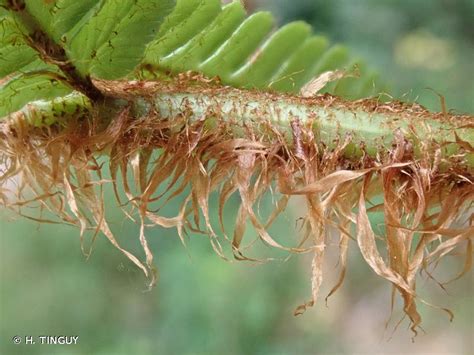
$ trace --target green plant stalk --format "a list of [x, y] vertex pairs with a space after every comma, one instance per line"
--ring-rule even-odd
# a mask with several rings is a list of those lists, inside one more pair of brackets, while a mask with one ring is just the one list
[[395, 109], [394, 106], [381, 104], [380, 110], [374, 109], [363, 103], [357, 104], [337, 100], [331, 104], [329, 100], [305, 99], [289, 96], [270, 96], [263, 93], [248, 92], [230, 89], [220, 93], [157, 93], [152, 100], [141, 98], [135, 100], [139, 115], [147, 115], [154, 109], [162, 119], [172, 119], [187, 111], [191, 120], [198, 120], [210, 116], [236, 123], [235, 128], [237, 135], [242, 124], [249, 123], [257, 124], [266, 121], [281, 127], [285, 127], [288, 139], [292, 139], [291, 122], [298, 121], [302, 124], [311, 122], [314, 133], [325, 146], [333, 148], [346, 137], [350, 137], [350, 142], [345, 148], [345, 157], [359, 158], [364, 154], [375, 157], [379, 154], [384, 154], [392, 149], [398, 137], [402, 136], [407, 144], [411, 145], [415, 159], [421, 158], [422, 146], [427, 144], [439, 148], [442, 158], [448, 158], [454, 155], [464, 156], [464, 161], [468, 168], [474, 168], [474, 153], [464, 148], [474, 143], [473, 116], [449, 116], [441, 114], [431, 114], [424, 110], [415, 112], [409, 106]]
[[[409, 106], [395, 108], [389, 104], [381, 104], [379, 109], [364, 103], [354, 103], [337, 100], [331, 101], [331, 97], [305, 99], [293, 96], [270, 94], [242, 90], [223, 88], [210, 93], [190, 92], [157, 92], [152, 95], [136, 92], [126, 97], [110, 95], [106, 105], [112, 103], [119, 109], [132, 103], [135, 117], [142, 117], [154, 114], [157, 119], [173, 119], [185, 113], [191, 122], [206, 118], [208, 128], [216, 120], [230, 121], [235, 137], [244, 137], [242, 124], [251, 124], [264, 132], [264, 123], [270, 123], [282, 129], [288, 141], [293, 139], [292, 123], [297, 121], [304, 125], [310, 122], [314, 133], [321, 143], [329, 148], [335, 148], [343, 139], [350, 138], [350, 143], [345, 146], [345, 158], [358, 159], [365, 154], [371, 157], [388, 153], [394, 146], [398, 137], [402, 137], [411, 148], [415, 159], [421, 158], [422, 147], [427, 145], [438, 148], [441, 158], [449, 158], [456, 154], [468, 170], [474, 168], [474, 153], [465, 146], [472, 147], [474, 141], [473, 116], [449, 116], [441, 114], [431, 114], [426, 111], [415, 111]], [[92, 103], [84, 96], [76, 92], [50, 101], [34, 101], [10, 117], [20, 114], [33, 126], [50, 125], [55, 123], [66, 124], [68, 119], [78, 114], [92, 110]], [[449, 168], [449, 163], [445, 161], [444, 166]], [[433, 160], [436, 151], [432, 151], [432, 156]]]

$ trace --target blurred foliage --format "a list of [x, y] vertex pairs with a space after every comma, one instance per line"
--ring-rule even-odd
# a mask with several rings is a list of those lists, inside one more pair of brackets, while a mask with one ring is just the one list
[[[450, 303], [456, 316], [452, 325], [441, 312], [421, 306], [426, 334], [421, 334], [413, 345], [410, 340], [411, 333], [402, 326], [397, 331], [390, 342], [386, 341], [402, 313], [396, 310], [389, 328], [384, 333], [384, 325], [389, 316], [390, 289], [369, 270], [357, 253], [350, 254], [349, 274], [342, 288], [330, 300], [326, 309], [323, 300], [313, 309], [296, 318], [292, 314], [295, 307], [309, 295], [310, 259], [306, 256], [291, 257], [286, 263], [278, 261], [257, 265], [242, 262], [228, 263], [216, 257], [205, 236], [195, 235], [189, 236], [187, 249], [183, 248], [174, 230], [154, 229], [148, 237], [160, 271], [158, 287], [146, 293], [143, 275], [102, 237], [95, 242], [93, 255], [87, 260], [81, 254], [77, 230], [63, 225], [43, 225], [2, 212], [0, 219], [1, 292], [0, 297], [0, 354], [303, 354], [326, 353], [474, 353], [471, 338], [473, 332], [472, 273], [450, 287]], [[448, 107], [463, 111], [474, 111], [472, 69], [474, 39], [471, 15], [474, 11], [474, 1], [374, 1], [273, 0], [256, 3], [256, 7], [271, 9], [283, 21], [305, 19], [334, 40], [343, 42], [380, 69], [399, 95], [406, 93], [408, 99], [417, 98], [432, 109], [439, 109], [439, 98], [425, 87], [429, 87], [446, 96]], [[10, 339], [15, 335], [79, 335], [77, 346], [13, 345]], [[138, 230], [132, 223], [124, 223], [119, 211], [110, 209], [115, 231], [124, 245], [132, 250], [137, 247]], [[294, 224], [299, 212], [296, 205], [293, 214], [287, 214], [272, 230], [284, 238], [295, 239], [298, 231]], [[440, 305], [447, 295], [432, 282], [421, 283], [419, 292]], [[448, 58], [435, 65], [420, 59], [425, 51], [417, 52], [426, 40], [433, 51], [428, 59], [440, 61], [440, 52]], [[330, 258], [326, 267], [335, 270], [333, 280], [327, 280], [324, 296], [337, 279], [336, 260]], [[457, 265], [455, 261], [435, 275], [444, 281]], [[410, 59], [411, 50], [417, 55]], [[23, 210], [30, 215], [36, 211]]]

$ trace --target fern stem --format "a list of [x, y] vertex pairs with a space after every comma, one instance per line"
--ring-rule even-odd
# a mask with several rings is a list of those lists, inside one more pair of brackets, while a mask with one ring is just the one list
[[172, 119], [184, 113], [192, 120], [196, 120], [213, 117], [235, 123], [234, 129], [238, 131], [245, 124], [256, 127], [263, 123], [271, 123], [285, 128], [287, 140], [293, 139], [292, 122], [299, 122], [303, 125], [311, 125], [312, 130], [324, 147], [335, 148], [343, 140], [347, 139], [351, 142], [345, 146], [345, 157], [357, 159], [364, 155], [372, 157], [389, 154], [401, 138], [406, 146], [406, 152], [417, 160], [428, 153], [432, 162], [437, 154], [448, 169], [454, 161], [457, 167], [474, 168], [474, 157], [472, 146], [474, 140], [473, 117], [466, 115], [452, 115], [428, 112], [418, 105], [409, 105], [398, 103], [383, 104], [368, 100], [352, 102], [347, 102], [328, 96], [305, 99], [299, 97], [246, 91], [225, 88], [212, 92], [167, 92], [154, 95], [153, 100], [143, 97], [134, 100], [139, 115], [146, 115], [155, 110], [164, 119]]
[[[263, 136], [270, 126], [280, 129], [288, 143], [295, 139], [295, 122], [311, 130], [323, 148], [333, 149], [345, 142], [343, 156], [357, 163], [362, 157], [380, 158], [391, 154], [397, 145], [404, 144], [405, 155], [402, 160], [424, 159], [434, 164], [437, 159], [441, 170], [455, 169], [457, 173], [471, 176], [474, 165], [474, 139], [473, 116], [428, 112], [420, 106], [398, 103], [381, 103], [373, 100], [345, 101], [329, 95], [310, 98], [235, 89], [226, 87], [198, 88], [190, 87], [186, 90], [177, 91], [168, 87], [154, 88], [151, 93], [148, 87], [143, 88], [133, 82], [105, 82], [94, 82], [107, 98], [106, 103], [110, 117], [110, 106], [115, 106], [117, 110], [132, 103], [137, 118], [151, 116], [166, 120], [171, 120], [184, 115], [192, 122], [205, 119], [208, 128], [212, 129], [212, 123], [222, 119], [227, 122], [235, 137], [245, 138], [245, 126], [249, 127]], [[75, 93], [52, 101], [34, 101], [11, 117], [20, 114], [27, 122], [36, 126], [67, 123], [68, 118], [90, 111], [93, 104], [82, 95]]]

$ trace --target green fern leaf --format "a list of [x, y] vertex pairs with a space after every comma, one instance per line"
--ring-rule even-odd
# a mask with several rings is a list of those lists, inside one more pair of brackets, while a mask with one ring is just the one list
[[[57, 79], [48, 75], [41, 74], [41, 72], [36, 73], [30, 72], [29, 75], [19, 75], [15, 76], [2, 85], [0, 85], [0, 117], [5, 116], [12, 112], [18, 111], [24, 106], [33, 101], [41, 100], [46, 101], [52, 100], [69, 94], [73, 91], [72, 88]], [[45, 121], [51, 122], [54, 118], [54, 114], [53, 116]]]
[[[348, 59], [347, 49], [338, 45], [327, 49], [327, 39], [312, 34], [309, 26], [301, 22], [291, 23], [274, 32], [274, 19], [270, 13], [259, 12], [247, 17], [242, 4], [238, 1], [222, 6], [220, 0], [180, 0], [176, 2], [169, 0], [89, 0], [78, 2], [74, 0], [60, 0], [44, 2], [25, 0], [23, 9], [19, 1], [16, 8], [4, 1], [0, 18], [2, 22], [0, 29], [0, 77], [31, 73], [40, 70], [64, 75], [66, 79], [69, 73], [57, 65], [57, 58], [48, 57], [48, 51], [65, 52], [60, 61], [72, 64], [71, 70], [87, 82], [89, 77], [104, 79], [136, 78], [146, 76], [149, 71], [155, 76], [161, 77], [186, 71], [200, 72], [209, 77], [218, 76], [224, 84], [245, 88], [254, 88], [296, 93], [309, 81], [322, 72], [347, 67]], [[19, 109], [19, 105], [27, 103], [29, 99], [48, 99], [59, 94], [56, 86], [48, 86], [46, 78], [38, 87], [35, 79], [29, 84], [25, 77], [21, 82], [28, 87], [28, 94], [3, 107], [1, 111], [2, 116]], [[368, 79], [359, 79], [355, 85], [340, 84], [345, 88], [336, 90], [336, 84], [327, 87], [325, 91], [353, 98], [357, 98], [375, 93], [373, 77]], [[42, 33], [52, 40], [38, 51], [38, 33]], [[0, 93], [4, 100], [11, 96], [11, 92]], [[9, 83], [10, 91], [19, 84]], [[369, 79], [371, 85], [360, 85]], [[1, 90], [8, 90], [4, 84]]]

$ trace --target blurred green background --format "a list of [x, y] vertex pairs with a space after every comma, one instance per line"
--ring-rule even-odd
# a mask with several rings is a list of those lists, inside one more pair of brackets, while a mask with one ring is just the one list
[[[259, 265], [242, 262], [227, 263], [216, 256], [205, 236], [190, 235], [187, 249], [182, 246], [174, 230], [154, 229], [147, 232], [160, 274], [159, 284], [150, 292], [145, 292], [145, 281], [140, 271], [102, 237], [97, 240], [92, 256], [86, 261], [81, 252], [77, 229], [61, 225], [42, 225], [2, 212], [0, 219], [1, 296], [0, 303], [0, 354], [309, 354], [338, 353], [473, 354], [473, 272], [450, 286], [448, 295], [431, 281], [421, 281], [418, 287], [422, 297], [436, 304], [449, 306], [456, 316], [452, 324], [442, 312], [420, 305], [426, 335], [421, 333], [413, 344], [406, 322], [392, 335], [393, 327], [402, 315], [398, 303], [388, 331], [383, 330], [390, 314], [390, 287], [366, 266], [355, 248], [350, 249], [348, 274], [342, 288], [324, 304], [324, 297], [333, 285], [338, 273], [335, 243], [328, 246], [329, 257], [325, 269], [327, 276], [320, 303], [300, 317], [293, 317], [294, 308], [308, 299], [310, 292], [310, 256], [305, 255]], [[428, 87], [445, 96], [449, 109], [474, 113], [474, 28], [472, 24], [474, 1], [468, 0], [358, 0], [306, 0], [247, 1], [250, 11], [267, 8], [276, 15], [281, 24], [291, 20], [304, 19], [335, 42], [347, 43], [352, 52], [365, 58], [390, 84], [394, 95], [410, 100], [416, 99], [434, 111], [440, 109], [439, 98]], [[77, 346], [13, 345], [11, 339], [14, 335], [75, 335], [80, 337]], [[120, 211], [110, 208], [112, 227], [124, 246], [139, 253], [137, 227], [123, 220]], [[289, 245], [297, 239], [296, 219], [300, 216], [297, 203], [271, 230]], [[438, 271], [437, 277], [445, 281], [459, 266], [455, 260], [448, 260]], [[259, 256], [283, 256], [264, 247], [258, 247]], [[238, 202], [234, 200], [227, 211], [231, 217]]]

